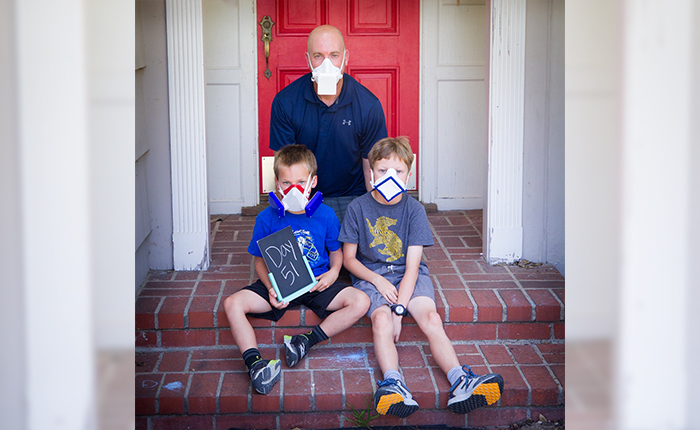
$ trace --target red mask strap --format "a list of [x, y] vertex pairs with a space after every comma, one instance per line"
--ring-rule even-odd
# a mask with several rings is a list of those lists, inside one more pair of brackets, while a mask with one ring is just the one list
[[291, 191], [291, 189], [295, 187], [303, 194], [305, 191], [303, 187], [301, 185], [295, 184], [296, 185], [291, 185], [285, 190], [283, 190], [283, 194], [286, 195]]

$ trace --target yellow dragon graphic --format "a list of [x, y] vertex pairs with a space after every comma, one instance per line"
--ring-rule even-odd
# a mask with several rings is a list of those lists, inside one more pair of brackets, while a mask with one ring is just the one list
[[397, 220], [382, 216], [377, 219], [374, 227], [368, 219], [366, 219], [370, 231], [374, 238], [374, 239], [370, 245], [370, 248], [381, 245], [385, 245], [383, 249], [379, 249], [379, 253], [389, 256], [385, 262], [393, 262], [404, 256], [402, 249], [403, 245], [401, 239], [397, 236], [395, 232], [391, 231], [389, 227], [396, 224]]

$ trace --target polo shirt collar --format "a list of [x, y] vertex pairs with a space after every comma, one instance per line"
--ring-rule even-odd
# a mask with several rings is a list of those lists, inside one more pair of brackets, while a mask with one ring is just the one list
[[350, 76], [344, 72], [343, 77], [344, 82], [339, 96], [333, 105], [327, 106], [322, 102], [314, 90], [313, 82], [311, 80], [311, 73], [309, 73], [301, 79], [307, 79], [309, 84], [306, 87], [304, 94], [306, 100], [310, 102], [320, 104], [326, 107], [330, 108], [334, 107], [338, 108], [351, 103], [353, 89], [349, 82]]

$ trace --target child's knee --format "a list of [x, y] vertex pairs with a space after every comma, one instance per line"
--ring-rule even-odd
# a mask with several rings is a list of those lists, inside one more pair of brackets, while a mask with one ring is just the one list
[[431, 332], [439, 331], [444, 330], [443, 325], [442, 319], [437, 311], [431, 311], [427, 314], [426, 321], [426, 329]]
[[371, 304], [370, 298], [364, 292], [357, 290], [357, 294], [353, 298], [353, 303], [352, 301], [354, 307], [359, 313], [364, 314], [367, 312]]
[[226, 315], [232, 315], [238, 312], [243, 311], [243, 304], [241, 299], [240, 294], [236, 293], [227, 297], [224, 301], [223, 305]]
[[386, 312], [382, 312], [381, 309], [377, 309], [372, 315], [372, 323], [373, 331], [379, 332], [386, 331], [393, 331], [393, 323], [392, 318], [390, 314]]

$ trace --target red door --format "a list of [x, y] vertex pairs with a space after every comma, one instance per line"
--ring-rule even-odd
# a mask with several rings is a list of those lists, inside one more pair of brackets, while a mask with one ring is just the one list
[[[284, 87], [309, 71], [305, 54], [308, 34], [316, 26], [327, 24], [337, 27], [344, 34], [346, 47], [349, 51], [348, 66], [346, 72], [374, 93], [380, 100], [386, 116], [388, 136], [408, 136], [414, 153], [418, 154], [419, 86], [419, 62], [420, 5], [418, 0], [259, 0], [257, 4], [258, 23], [267, 15], [274, 24], [271, 28], [272, 40], [269, 44], [269, 57], [266, 63], [262, 26], [258, 25], [258, 89], [259, 111], [259, 157], [274, 156], [269, 147], [269, 131], [270, 111], [273, 98]], [[268, 66], [271, 73], [269, 79], [264, 75]]]

